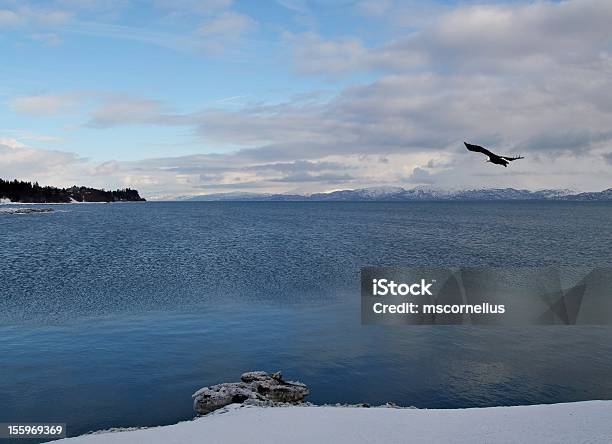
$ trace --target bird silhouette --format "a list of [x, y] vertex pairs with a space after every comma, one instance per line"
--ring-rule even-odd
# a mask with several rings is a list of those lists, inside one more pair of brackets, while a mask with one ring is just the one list
[[471, 144], [464, 142], [465, 145], [468, 151], [477, 152], [484, 154], [490, 158], [486, 161], [498, 165], [502, 165], [506, 168], [510, 162], [516, 160], [523, 159], [525, 158], [520, 156], [512, 157], [500, 156], [480, 146]]

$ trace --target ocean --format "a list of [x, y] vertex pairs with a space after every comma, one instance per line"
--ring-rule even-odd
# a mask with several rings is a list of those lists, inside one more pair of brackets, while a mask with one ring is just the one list
[[191, 394], [202, 386], [238, 380], [241, 373], [250, 370], [283, 371], [286, 378], [307, 383], [313, 403], [387, 403], [426, 408], [449, 408], [549, 403], [612, 398], [612, 326], [541, 327], [397, 326], [360, 325], [359, 269], [363, 266], [481, 266], [612, 265], [612, 204], [603, 202], [167, 202], [55, 205], [53, 214], [0, 214], [0, 422], [46, 421], [67, 423], [69, 436], [105, 428], [170, 424], [193, 417]]

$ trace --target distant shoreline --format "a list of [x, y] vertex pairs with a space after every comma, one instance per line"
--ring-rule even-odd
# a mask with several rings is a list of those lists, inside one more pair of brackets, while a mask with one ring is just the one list
[[148, 201], [143, 200], [141, 201], [92, 201], [80, 202], [76, 201], [70, 202], [12, 202], [0, 201], [0, 206], [19, 205], [25, 205], [23, 206], [30, 205], [74, 205], [97, 204], [115, 204], [138, 203], [143, 203]]
[[146, 201], [140, 196], [138, 191], [130, 188], [119, 189], [112, 191], [81, 186], [73, 186], [69, 188], [60, 188], [52, 186], [42, 186], [35, 182], [20, 181], [16, 179], [11, 181], [0, 179], [0, 202], [21, 203], [29, 204], [40, 203], [46, 204], [57, 203], [90, 202], [101, 202]]
[[241, 203], [292, 204], [296, 203], [303, 204], [340, 204], [344, 203], [349, 204], [354, 203], [365, 204], [369, 203], [374, 204], [382, 204], [386, 203], [397, 204], [406, 204], [433, 203], [437, 204], [462, 203], [531, 203], [535, 204], [540, 203], [552, 204], [575, 203], [612, 203], [612, 200], [574, 200], [566, 199], [562, 200], [552, 199], [505, 199], [489, 200], [485, 199], [445, 200], [350, 200], [277, 200], [261, 200], [253, 199], [251, 200], [165, 200], [131, 201], [116, 201], [108, 202], [104, 201], [82, 202], [12, 202], [0, 201], [0, 207], [9, 206], [41, 206], [46, 205], [50, 206], [61, 205], [117, 204], [151, 203], [155, 204], [172, 203], [181, 204], [185, 203], [192, 204], [208, 204]]
[[357, 202], [376, 201], [400, 202], [439, 201], [612, 201], [612, 188], [595, 192], [580, 192], [564, 189], [545, 189], [534, 191], [510, 188], [499, 188], [448, 190], [425, 187], [417, 187], [410, 189], [405, 189], [401, 187], [375, 187], [371, 188], [341, 190], [324, 193], [304, 194], [284, 194], [250, 193], [237, 192], [177, 197], [177, 201], [235, 201], [298, 202], [353, 201]]

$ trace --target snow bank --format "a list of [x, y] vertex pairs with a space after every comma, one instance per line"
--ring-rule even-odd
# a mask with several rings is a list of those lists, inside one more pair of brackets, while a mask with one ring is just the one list
[[587, 401], [586, 402], [546, 405], [445, 410], [338, 407], [238, 407], [234, 405], [201, 418], [168, 426], [128, 431], [85, 435], [56, 442], [97, 444], [101, 443], [158, 444], [221, 443], [225, 444], [266, 442], [271, 443], [396, 443], [415, 442], [438, 443], [507, 443], [530, 442], [544, 443], [609, 442], [612, 438], [612, 401]]

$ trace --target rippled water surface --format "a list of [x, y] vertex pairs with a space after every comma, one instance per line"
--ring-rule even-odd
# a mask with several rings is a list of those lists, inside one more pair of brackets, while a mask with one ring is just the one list
[[360, 326], [359, 297], [359, 267], [367, 265], [608, 265], [612, 263], [612, 204], [603, 203], [520, 202], [508, 203], [276, 203], [191, 203], [60, 205], [50, 214], [0, 215], [0, 421], [67, 421], [70, 435], [113, 426], [139, 426], [171, 423], [192, 417], [191, 393], [201, 386], [236, 379], [245, 370], [283, 370], [289, 379], [300, 379], [310, 385], [312, 402], [393, 402], [421, 407], [460, 407], [612, 399], [612, 327], [481, 328], [461, 326], [415, 327]]

